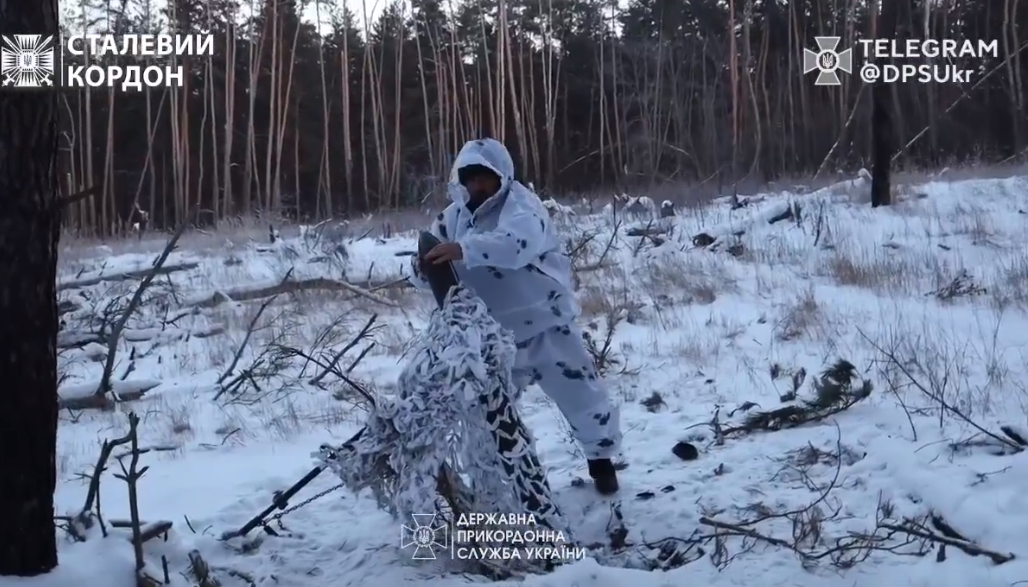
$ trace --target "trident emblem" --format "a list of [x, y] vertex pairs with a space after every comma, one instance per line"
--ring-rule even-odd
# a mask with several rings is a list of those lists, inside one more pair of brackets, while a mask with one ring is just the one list
[[852, 49], [847, 49], [841, 52], [835, 51], [840, 42], [840, 37], [815, 37], [815, 41], [818, 48], [817, 52], [805, 48], [803, 55], [803, 73], [807, 74], [815, 70], [819, 71], [815, 84], [817, 86], [837, 86], [842, 84], [836, 71], [840, 70], [848, 74], [852, 73], [853, 63]]

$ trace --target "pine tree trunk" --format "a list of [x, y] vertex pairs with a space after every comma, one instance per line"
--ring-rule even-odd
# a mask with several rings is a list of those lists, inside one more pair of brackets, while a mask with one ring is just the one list
[[[58, 137], [56, 91], [15, 91], [5, 89], [0, 99], [0, 192], [4, 196], [0, 211], [0, 395], [0, 576], [33, 576], [51, 572], [57, 565], [53, 496], [56, 479], [55, 456], [58, 413], [57, 408], [56, 339], [58, 320], [55, 283], [59, 224], [56, 172]], [[57, 6], [54, 0], [31, 2], [0, 0], [0, 33], [57, 34]]]
[[[896, 151], [896, 143], [898, 135], [894, 126], [895, 117], [899, 115], [899, 101], [889, 99], [897, 96], [891, 92], [895, 87], [879, 81], [872, 88], [871, 138], [872, 158], [872, 170], [871, 203], [872, 207], [892, 205], [891, 184], [892, 160]], [[877, 36], [896, 39], [900, 38], [899, 17], [900, 2], [890, 0], [883, 2]]]
[[892, 125], [887, 95], [889, 87], [882, 83], [876, 83], [872, 89], [872, 115], [871, 122], [872, 144], [872, 174], [871, 197], [872, 207], [886, 206], [891, 204], [891, 190], [890, 185], [892, 157], [894, 153]]

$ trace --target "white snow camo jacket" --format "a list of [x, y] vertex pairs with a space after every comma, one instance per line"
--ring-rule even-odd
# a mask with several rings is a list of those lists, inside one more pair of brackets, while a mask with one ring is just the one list
[[[512, 331], [517, 342], [524, 342], [553, 327], [571, 323], [581, 313], [573, 294], [570, 259], [563, 253], [561, 241], [554, 229], [547, 210], [537, 195], [514, 178], [514, 163], [506, 147], [492, 138], [467, 142], [457, 156], [452, 168], [448, 190], [452, 202], [432, 223], [430, 231], [441, 240], [459, 243], [463, 251], [463, 260], [454, 264], [461, 282], [479, 296], [502, 327]], [[457, 179], [457, 170], [470, 165], [482, 165], [494, 171], [501, 179], [501, 188], [472, 213], [468, 208], [469, 194]], [[411, 282], [420, 289], [428, 289], [428, 284], [418, 274], [416, 257]]]

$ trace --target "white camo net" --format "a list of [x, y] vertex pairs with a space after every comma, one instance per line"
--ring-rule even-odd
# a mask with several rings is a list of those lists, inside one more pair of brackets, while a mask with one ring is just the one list
[[[406, 522], [412, 514], [443, 513], [454, 515], [453, 508], [468, 513], [531, 513], [539, 523], [570, 536], [551, 495], [531, 437], [514, 409], [516, 391], [510, 382], [516, 349], [512, 335], [499, 326], [480, 299], [461, 287], [454, 289], [443, 308], [434, 313], [426, 331], [415, 342], [407, 364], [399, 379], [397, 396], [378, 398], [361, 437], [340, 447], [325, 447], [315, 455], [330, 467], [354, 493], [370, 488], [380, 506]], [[440, 508], [439, 494], [448, 494], [447, 507]]]

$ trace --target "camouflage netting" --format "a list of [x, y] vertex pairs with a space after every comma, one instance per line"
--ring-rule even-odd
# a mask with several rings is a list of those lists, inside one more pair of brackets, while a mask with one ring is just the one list
[[464, 288], [454, 288], [441, 310], [435, 312], [425, 333], [415, 342], [409, 361], [399, 379], [397, 396], [379, 398], [360, 438], [338, 447], [324, 447], [316, 456], [329, 466], [354, 493], [370, 488], [381, 507], [406, 522], [412, 514], [439, 513], [452, 521], [460, 513], [532, 513], [538, 524], [571, 536], [554, 501], [530, 434], [517, 413], [511, 375], [516, 350], [513, 338], [490, 316], [483, 302]]

